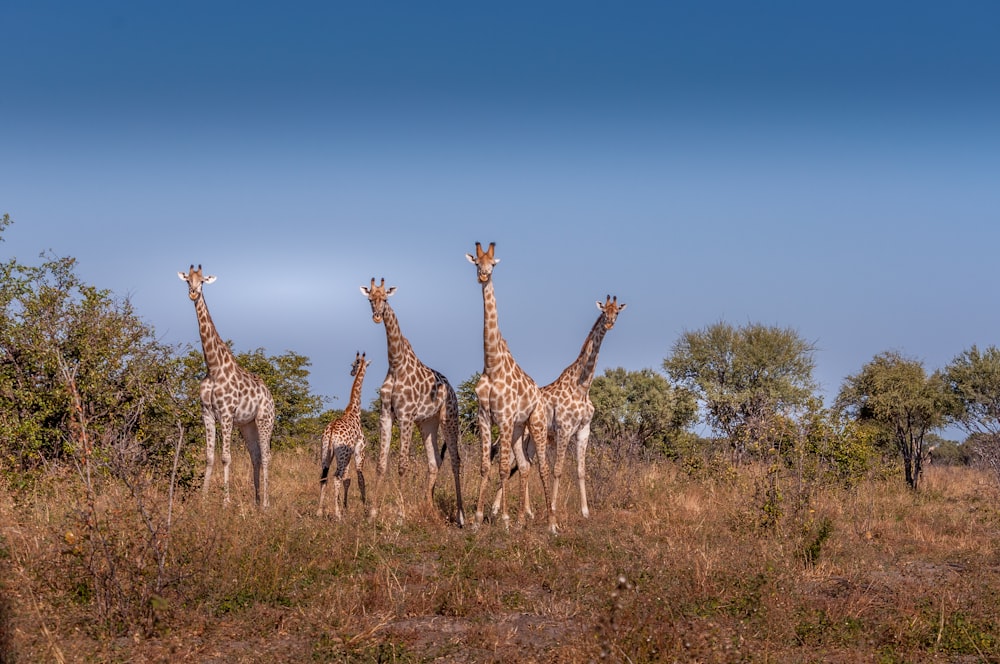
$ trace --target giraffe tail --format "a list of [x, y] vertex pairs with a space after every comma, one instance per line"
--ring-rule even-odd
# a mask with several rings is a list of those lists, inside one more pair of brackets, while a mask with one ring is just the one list
[[328, 480], [329, 466], [323, 466], [320, 479], [320, 484], [326, 484]]

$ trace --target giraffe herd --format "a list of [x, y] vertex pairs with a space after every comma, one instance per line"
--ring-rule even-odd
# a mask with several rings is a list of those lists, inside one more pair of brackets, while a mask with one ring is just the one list
[[[551, 384], [541, 387], [518, 365], [500, 331], [493, 282], [493, 270], [499, 262], [492, 242], [485, 251], [477, 241], [475, 255], [467, 254], [482, 288], [484, 313], [484, 368], [475, 387], [481, 454], [480, 477], [474, 525], [477, 529], [484, 521], [484, 508], [493, 456], [499, 454], [499, 485], [491, 512], [508, 528], [507, 481], [518, 474], [522, 498], [518, 522], [531, 515], [527, 476], [533, 462], [538, 465], [549, 532], [557, 533], [556, 503], [565, 455], [570, 443], [575, 443], [582, 517], [589, 517], [585, 483], [585, 459], [594, 407], [588, 396], [602, 341], [625, 306], [610, 296], [596, 303], [601, 313], [584, 342], [577, 359]], [[433, 511], [433, 490], [447, 450], [454, 477], [456, 501], [455, 524], [465, 526], [460, 471], [458, 404], [456, 392], [444, 375], [421, 362], [400, 329], [399, 322], [387, 300], [397, 289], [371, 279], [370, 285], [359, 288], [370, 304], [373, 322], [385, 328], [389, 369], [380, 389], [379, 454], [372, 500], [367, 501], [363, 468], [366, 444], [360, 418], [362, 385], [369, 362], [359, 351], [350, 370], [354, 379], [348, 407], [326, 427], [322, 438], [320, 490], [317, 516], [323, 516], [324, 491], [333, 465], [333, 513], [339, 519], [346, 504], [347, 471], [353, 459], [361, 498], [370, 518], [376, 515], [387, 469], [393, 422], [398, 426], [400, 442], [398, 471], [401, 477], [407, 469], [413, 430], [419, 428], [426, 450], [428, 469], [425, 503]], [[199, 388], [206, 435], [206, 467], [202, 492], [208, 493], [214, 463], [216, 426], [221, 430], [224, 502], [229, 502], [230, 441], [234, 425], [241, 433], [252, 461], [256, 503], [263, 509], [268, 508], [268, 474], [275, 413], [273, 397], [261, 379], [240, 366], [215, 328], [201, 289], [216, 280], [193, 266], [177, 275], [186, 282], [195, 308], [208, 373]], [[555, 444], [554, 467], [550, 478], [548, 445]], [[491, 435], [494, 425], [500, 434], [495, 443]]]

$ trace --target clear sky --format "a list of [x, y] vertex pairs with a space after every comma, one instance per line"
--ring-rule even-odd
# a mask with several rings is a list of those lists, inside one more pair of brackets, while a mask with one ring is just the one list
[[165, 342], [198, 344], [195, 314], [176, 272], [198, 263], [219, 279], [204, 292], [220, 332], [241, 350], [294, 351], [311, 357], [313, 390], [344, 402], [356, 349], [374, 360], [364, 392], [373, 399], [386, 367], [385, 336], [357, 287], [375, 277], [399, 288], [391, 302], [419, 357], [458, 384], [482, 368], [482, 297], [466, 255], [477, 241], [497, 243], [496, 290], [501, 328], [518, 362], [542, 385], [574, 359], [607, 293], [629, 304], [604, 342], [598, 368], [658, 369], [681, 332], [721, 321], [790, 327], [816, 346], [817, 378], [828, 403], [843, 381], [881, 350], [898, 350], [936, 370], [969, 346], [1000, 344], [995, 268], [1000, 242], [1000, 4], [993, 1], [692, 2], [173, 2], [5, 0], [0, 5], [0, 211], [13, 215], [0, 254], [36, 264], [41, 250], [77, 257], [84, 280], [128, 297]]

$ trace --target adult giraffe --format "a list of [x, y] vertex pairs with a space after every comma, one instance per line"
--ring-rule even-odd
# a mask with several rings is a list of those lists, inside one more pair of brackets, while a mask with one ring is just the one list
[[[482, 523], [485, 495], [491, 463], [491, 424], [496, 424], [499, 430], [500, 466], [499, 491], [501, 515], [506, 527], [510, 523], [507, 510], [505, 484], [510, 473], [512, 453], [516, 453], [518, 465], [522, 470], [520, 478], [523, 498], [522, 515], [529, 512], [527, 489], [527, 471], [531, 468], [520, 447], [514, 450], [514, 441], [521, 437], [526, 427], [536, 441], [538, 462], [546, 506], [550, 506], [548, 483], [548, 466], [545, 450], [548, 419], [545, 409], [540, 407], [541, 393], [536, 383], [516, 362], [500, 332], [492, 277], [493, 269], [500, 262], [495, 256], [495, 243], [490, 243], [488, 250], [483, 251], [481, 243], [476, 242], [476, 256], [467, 253], [467, 259], [477, 267], [477, 279], [482, 287], [484, 306], [484, 369], [475, 389], [478, 401], [478, 422], [481, 444], [481, 477], [477, 504], [476, 525]], [[557, 527], [554, 512], [549, 508], [548, 529], [555, 534]]]
[[197, 270], [191, 265], [188, 273], [178, 272], [179, 278], [188, 284], [188, 294], [195, 307], [208, 375], [200, 384], [200, 396], [204, 424], [206, 431], [206, 467], [202, 492], [208, 493], [214, 463], [216, 425], [221, 428], [224, 502], [229, 503], [229, 469], [231, 461], [230, 443], [234, 424], [240, 431], [251, 458], [256, 502], [263, 510], [268, 507], [268, 475], [271, 455], [270, 443], [275, 417], [274, 401], [269, 390], [260, 378], [240, 366], [227, 345], [219, 335], [211, 317], [202, 291], [203, 285], [213, 283], [216, 279], [214, 275], [204, 276], [200, 264]]
[[[585, 478], [585, 461], [591, 423], [595, 409], [589, 397], [590, 388], [594, 378], [599, 351], [605, 334], [613, 328], [619, 314], [627, 305], [608, 295], [604, 303], [598, 300], [596, 304], [601, 313], [586, 338], [577, 359], [563, 371], [555, 381], [541, 388], [542, 404], [551, 415], [547, 442], [555, 441], [555, 456], [551, 510], [556, 511], [557, 496], [567, 449], [570, 442], [574, 442], [577, 461], [577, 476], [580, 494], [581, 512], [584, 518], [589, 517]], [[535, 439], [529, 439], [525, 453], [530, 458], [533, 454], [531, 447]], [[495, 499], [493, 508], [494, 514], [499, 508]], [[518, 472], [516, 467], [510, 472]]]
[[[410, 343], [402, 333], [396, 315], [386, 300], [396, 292], [395, 286], [386, 289], [384, 277], [378, 286], [372, 277], [370, 287], [360, 286], [361, 293], [367, 297], [371, 306], [373, 322], [383, 324], [386, 332], [389, 369], [380, 391], [381, 404], [380, 419], [380, 450], [374, 495], [370, 511], [372, 517], [376, 513], [382, 477], [387, 467], [393, 420], [397, 423], [400, 434], [400, 451], [399, 474], [404, 475], [409, 459], [409, 450], [414, 426], [419, 427], [425, 444], [428, 466], [426, 502], [433, 509], [433, 491], [446, 448], [449, 452], [455, 484], [458, 526], [464, 526], [464, 513], [461, 488], [461, 463], [458, 444], [459, 429], [457, 395], [444, 375], [428, 367], [418, 359]], [[438, 453], [435, 448], [443, 430], [443, 441]]]

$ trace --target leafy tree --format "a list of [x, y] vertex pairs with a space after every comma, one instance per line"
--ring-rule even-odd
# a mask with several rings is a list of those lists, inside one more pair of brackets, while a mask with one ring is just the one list
[[907, 358], [895, 351], [887, 351], [876, 356], [857, 374], [847, 377], [836, 400], [837, 407], [862, 422], [866, 421], [878, 425], [884, 435], [894, 443], [902, 458], [906, 482], [915, 491], [918, 487], [926, 451], [926, 438], [929, 433], [945, 425], [950, 414], [954, 414], [954, 401], [950, 398], [940, 374], [927, 375], [921, 361]]
[[981, 352], [975, 345], [957, 356], [943, 371], [943, 377], [947, 388], [957, 401], [957, 406], [954, 421], [970, 435], [979, 434], [980, 449], [987, 453], [992, 447], [1000, 455], [1000, 350], [992, 345]]
[[736, 459], [742, 458], [749, 443], [761, 443], [767, 436], [772, 420], [803, 405], [813, 396], [815, 385], [812, 376], [814, 346], [800, 337], [794, 330], [766, 326], [756, 323], [737, 328], [722, 321], [697, 331], [685, 331], [675, 343], [670, 356], [664, 360], [663, 366], [675, 384], [687, 388], [697, 395], [704, 407], [706, 423], [728, 438]]
[[[100, 456], [126, 453], [144, 463], [172, 458], [170, 438], [175, 438], [175, 427], [182, 425], [186, 408], [180, 383], [181, 367], [174, 360], [174, 349], [158, 342], [152, 329], [137, 317], [128, 299], [115, 299], [109, 292], [84, 284], [75, 272], [75, 259], [46, 256], [42, 265], [30, 267], [12, 259], [0, 265], [0, 463], [4, 469], [30, 470], [46, 462], [56, 462], [92, 452]], [[88, 450], [79, 449], [82, 429], [86, 429]], [[6, 216], [2, 228], [10, 222]]]
[[670, 452], [672, 444], [696, 418], [697, 406], [694, 395], [686, 389], [672, 387], [666, 378], [652, 370], [628, 371], [621, 367], [607, 370], [592, 382], [591, 399], [595, 407], [591, 428], [593, 440], [607, 443], [621, 450]]
[[458, 401], [460, 430], [462, 438], [470, 442], [474, 441], [478, 442], [478, 400], [475, 392], [475, 388], [481, 376], [481, 372], [475, 372], [458, 386], [456, 394]]

